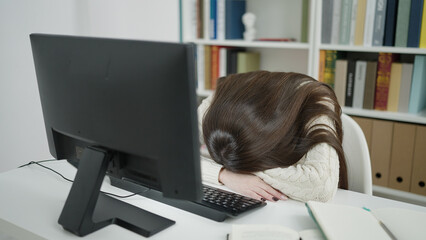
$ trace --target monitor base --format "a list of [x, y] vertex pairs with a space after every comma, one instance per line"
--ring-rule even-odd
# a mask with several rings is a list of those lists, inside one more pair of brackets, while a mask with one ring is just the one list
[[100, 193], [100, 188], [104, 179], [109, 161], [111, 160], [112, 153], [103, 149], [91, 147], [87, 147], [84, 152], [82, 158], [79, 162], [78, 170], [74, 181], [58, 222], [67, 230], [79, 236], [84, 236], [111, 224], [115, 224], [146, 237], [151, 236], [176, 223], [171, 220], [157, 215], [111, 197], [104, 194]]

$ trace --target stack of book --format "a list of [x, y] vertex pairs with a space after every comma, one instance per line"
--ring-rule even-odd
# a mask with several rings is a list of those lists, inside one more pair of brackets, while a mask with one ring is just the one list
[[198, 89], [215, 90], [217, 85], [217, 78], [225, 76], [235, 73], [241, 73], [259, 70], [260, 68], [260, 52], [251, 52], [241, 48], [210, 45], [197, 45], [197, 65]]
[[337, 97], [340, 105], [348, 107], [391, 111], [396, 112], [407, 112], [416, 114], [426, 108], [426, 55], [401, 55], [389, 53], [370, 54], [364, 53], [344, 53], [331, 50], [321, 50], [320, 55], [319, 81], [327, 83], [334, 88]]
[[334, 44], [368, 46], [386, 46], [426, 48], [426, 6], [423, 0], [324, 0], [322, 8], [322, 33], [321, 42], [324, 44]]

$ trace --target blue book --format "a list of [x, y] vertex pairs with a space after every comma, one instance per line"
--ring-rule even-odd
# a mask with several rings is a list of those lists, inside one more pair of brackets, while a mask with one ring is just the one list
[[410, 13], [409, 24], [408, 32], [407, 47], [419, 47], [420, 36], [421, 28], [421, 23], [423, 8], [423, 0], [412, 0], [411, 3]]
[[426, 55], [415, 55], [414, 66], [412, 77], [412, 81], [410, 97], [409, 104], [409, 113], [417, 113], [423, 110], [426, 106]]
[[209, 33], [210, 39], [216, 39], [217, 37], [217, 0], [210, 0], [210, 16]]
[[244, 0], [226, 0], [225, 11], [225, 39], [243, 39], [244, 26], [242, 22], [242, 16], [246, 11], [246, 1]]
[[396, 25], [397, 15], [398, 0], [388, 0], [387, 2], [386, 15], [385, 30], [384, 37], [384, 41], [383, 45], [386, 46], [394, 46]]

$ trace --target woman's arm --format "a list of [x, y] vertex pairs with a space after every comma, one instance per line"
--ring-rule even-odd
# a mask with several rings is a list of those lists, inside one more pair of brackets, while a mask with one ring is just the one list
[[[284, 193], [291, 198], [302, 201], [314, 200], [324, 202], [332, 199], [336, 192], [338, 187], [339, 175], [339, 159], [337, 153], [333, 147], [326, 143], [322, 143], [315, 146], [304, 155], [302, 159], [292, 166], [284, 168], [276, 168], [256, 173], [256, 175], [263, 179], [267, 183]], [[314, 121], [313, 124], [324, 124], [334, 129], [334, 125], [331, 121], [331, 119], [325, 116], [321, 116]]]

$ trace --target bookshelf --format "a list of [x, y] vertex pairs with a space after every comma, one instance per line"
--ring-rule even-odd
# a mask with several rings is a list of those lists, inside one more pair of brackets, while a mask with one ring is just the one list
[[[212, 40], [206, 35], [201, 39], [194, 36], [194, 28], [190, 26], [194, 21], [194, 8], [192, 7], [197, 0], [181, 0], [182, 12], [182, 42], [193, 42], [199, 46], [212, 46], [243, 47], [251, 51], [257, 51], [261, 54], [260, 69], [271, 71], [291, 71], [304, 73], [318, 79], [320, 50], [336, 50], [342, 52], [377, 53], [381, 52], [411, 55], [426, 55], [426, 49], [405, 47], [383, 47], [374, 46], [370, 47], [349, 45], [325, 44], [321, 43], [323, 1], [310, 0], [304, 2], [308, 4], [307, 16], [305, 20], [300, 17], [303, 7], [303, 1], [293, 0], [246, 0], [247, 12], [253, 12], [258, 18], [256, 22], [257, 37], [273, 37], [277, 38], [288, 37], [294, 37], [300, 40], [302, 21], [308, 21], [306, 42], [277, 42], [233, 40]], [[363, 109], [350, 107], [342, 107], [343, 112], [349, 115], [373, 119], [416, 124], [426, 126], [426, 110], [416, 114]], [[373, 191], [379, 196], [384, 196], [418, 204], [426, 205], [426, 196], [411, 193], [392, 189], [388, 187], [374, 186]], [[198, 89], [197, 94], [201, 97], [209, 96], [214, 90]], [[207, 25], [204, 20], [204, 32]]]

